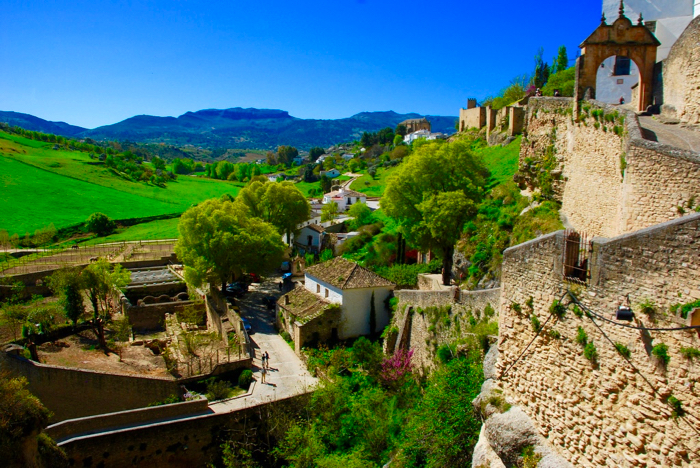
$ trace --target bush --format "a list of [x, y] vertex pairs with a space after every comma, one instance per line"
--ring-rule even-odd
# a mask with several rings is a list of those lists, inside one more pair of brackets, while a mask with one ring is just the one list
[[670, 356], [668, 354], [668, 346], [662, 343], [660, 343], [652, 347], [652, 355], [656, 356], [662, 362], [664, 366], [668, 364], [670, 360]]
[[292, 342], [292, 338], [290, 334], [286, 331], [282, 331], [280, 334], [281, 336], [285, 341], [289, 343]]
[[206, 396], [209, 401], [214, 401], [224, 399], [229, 397], [231, 393], [231, 386], [229, 382], [217, 379], [213, 377], [206, 380], [206, 385], [207, 389]]
[[584, 346], [588, 343], [588, 339], [587, 335], [585, 331], [582, 327], [579, 326], [577, 330], [576, 342], [583, 346]]
[[672, 409], [672, 415], [675, 420], [677, 417], [681, 417], [686, 414], [682, 406], [682, 402], [674, 396], [669, 396], [668, 402]]
[[519, 314], [520, 314], [522, 310], [522, 308], [520, 304], [516, 302], [512, 302], [510, 307], [512, 308], [510, 309]]
[[532, 314], [531, 319], [531, 323], [533, 330], [537, 333], [539, 333], [542, 327], [540, 322], [537, 316]]
[[639, 308], [641, 312], [647, 315], [651, 315], [651, 314], [655, 313], [656, 307], [657, 307], [655, 303], [651, 300], [649, 299], [644, 299], [643, 301], [638, 304]]
[[623, 344], [619, 342], [615, 342], [615, 347], [620, 354], [626, 358], [629, 359], [631, 354], [630, 350]]
[[551, 314], [556, 316], [558, 319], [562, 319], [565, 315], [566, 309], [564, 305], [558, 300], [554, 300], [549, 309], [549, 310]]
[[593, 342], [592, 342], [585, 344], [583, 352], [585, 358], [594, 363], [597, 361], [598, 354], [597, 356], [597, 350]]
[[437, 352], [437, 356], [441, 363], [445, 364], [451, 361], [454, 357], [454, 351], [452, 346], [448, 345], [443, 345], [438, 348]]
[[252, 383], [253, 379], [253, 375], [251, 370], [248, 369], [244, 369], [239, 376], [238, 381], [238, 386], [244, 390], [248, 390], [251, 383]]
[[686, 358], [690, 360], [700, 357], [700, 350], [696, 348], [690, 347], [683, 347], [680, 349], [680, 353]]
[[552, 329], [549, 332], [549, 336], [554, 339], [559, 339], [561, 338], [561, 334], [556, 330]]
[[86, 227], [89, 232], [93, 232], [99, 236], [104, 236], [108, 235], [113, 232], [117, 225], [111, 220], [103, 213], [96, 212], [89, 216], [86, 222]]

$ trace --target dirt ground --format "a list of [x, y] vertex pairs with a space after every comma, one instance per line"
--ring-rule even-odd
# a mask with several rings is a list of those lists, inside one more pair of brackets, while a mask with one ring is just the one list
[[93, 331], [85, 331], [53, 343], [46, 343], [38, 347], [40, 361], [47, 364], [100, 371], [109, 373], [133, 375], [142, 375], [161, 377], [172, 377], [167, 371], [163, 357], [155, 354], [143, 345], [135, 346], [125, 346], [122, 350], [122, 358], [120, 363], [119, 355], [115, 352], [104, 353], [99, 347]]

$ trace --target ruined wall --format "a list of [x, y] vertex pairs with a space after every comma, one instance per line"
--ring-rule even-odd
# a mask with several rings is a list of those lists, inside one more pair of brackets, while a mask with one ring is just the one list
[[[489, 306], [493, 310], [490, 315], [494, 313], [500, 301], [500, 288], [475, 291], [461, 291], [457, 294], [453, 291], [427, 291], [405, 290], [395, 291], [395, 296], [400, 300], [390, 326], [395, 329], [398, 336], [394, 346], [403, 346], [414, 351], [412, 360], [416, 366], [423, 369], [431, 368], [434, 364], [435, 351], [440, 346], [465, 337], [464, 333], [471, 325], [470, 320], [480, 321], [491, 317], [485, 315]], [[387, 348], [386, 352], [391, 353], [395, 350]]]
[[667, 58], [664, 62], [663, 77], [663, 91], [664, 89], [662, 112], [665, 116], [675, 118], [690, 124], [700, 124], [700, 17], [696, 17], [686, 29], [673, 46]]
[[475, 107], [475, 108], [465, 109], [460, 109], [459, 115], [460, 125], [460, 131], [464, 131], [471, 128], [480, 129], [486, 125], [486, 107]]
[[526, 134], [521, 145], [519, 178], [521, 183], [549, 192], [553, 198], [562, 202], [561, 212], [570, 226], [593, 235], [613, 236], [651, 226], [681, 216], [678, 207], [700, 197], [700, 156], [643, 139], [635, 114], [594, 101], [585, 101], [581, 107], [582, 111], [577, 120], [573, 116], [573, 101], [569, 98], [530, 98]]
[[29, 390], [53, 413], [52, 422], [142, 407], [155, 402], [162, 401], [172, 395], [180, 395], [178, 383], [172, 379], [111, 374], [94, 371], [46, 365], [22, 358], [0, 353], [0, 368], [27, 378]]
[[176, 313], [189, 306], [193, 306], [198, 310], [204, 310], [204, 304], [191, 301], [176, 301], [154, 304], [146, 304], [139, 306], [132, 306], [123, 304], [123, 310], [134, 330], [140, 332], [152, 330], [163, 330], [165, 327], [165, 313]]
[[[566, 285], [562, 277], [563, 230], [505, 250], [504, 256], [499, 324], [499, 359], [497, 373], [507, 396], [519, 405], [537, 422], [540, 432], [575, 466], [691, 466], [697, 463], [700, 446], [696, 430], [700, 397], [700, 366], [681, 355], [680, 348], [700, 348], [697, 331], [642, 331], [621, 327], [597, 318], [578, 317], [570, 309], [562, 320], [549, 319], [552, 300], [559, 299], [569, 286], [590, 309], [612, 320], [616, 309], [629, 296], [637, 318], [631, 325], [661, 328], [678, 326], [686, 321], [669, 310], [673, 304], [691, 302], [700, 298], [700, 229], [700, 214], [695, 214], [630, 234], [611, 239], [595, 239], [590, 260], [592, 276], [588, 286]], [[584, 329], [598, 356], [595, 364], [583, 356], [583, 348], [576, 340], [578, 327]], [[668, 345], [669, 362], [666, 367], [650, 352], [653, 346], [661, 343]], [[687, 414], [674, 420], [667, 400], [672, 395], [680, 400]], [[534, 314], [545, 329], [522, 356], [518, 358], [535, 336], [530, 318]], [[653, 300], [656, 312], [648, 316], [640, 311], [639, 302]], [[620, 343], [630, 350], [629, 363], [618, 352], [612, 343]], [[521, 312], [510, 305], [514, 302], [521, 306]], [[526, 304], [532, 298], [532, 311]], [[554, 329], [561, 337], [549, 334]]]

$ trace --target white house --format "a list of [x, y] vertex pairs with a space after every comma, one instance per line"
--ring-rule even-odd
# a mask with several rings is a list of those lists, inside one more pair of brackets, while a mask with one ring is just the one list
[[[305, 344], [336, 339], [345, 339], [380, 332], [389, 322], [390, 317], [385, 302], [396, 285], [357, 264], [341, 257], [337, 257], [332, 260], [305, 268], [305, 285], [281, 297], [278, 303], [279, 326], [290, 333], [294, 340], [297, 353]], [[371, 330], [370, 316], [373, 308], [375, 313], [374, 322], [374, 330]]]
[[350, 206], [359, 202], [366, 203], [366, 195], [349, 189], [342, 188], [339, 190], [331, 192], [324, 195], [323, 200], [323, 204], [334, 202], [338, 205], [338, 212], [345, 212]]
[[404, 136], [404, 143], [409, 144], [416, 140], [421, 138], [429, 140], [435, 140], [446, 136], [442, 133], [438, 132], [432, 133], [428, 130], [420, 130], [413, 132]]
[[322, 176], [326, 175], [325, 176], [332, 179], [337, 177], [340, 176], [340, 171], [334, 168], [328, 171], [320, 171], [320, 175]]
[[297, 236], [295, 236], [295, 243], [307, 252], [319, 252], [322, 244], [325, 231], [323, 227], [316, 224], [309, 224], [301, 228], [301, 229]]
[[276, 182], [279, 177], [284, 177], [284, 174], [278, 173], [274, 174], [268, 174], [267, 177], [270, 182]]
[[355, 157], [354, 154], [348, 153], [346, 153], [342, 155], [342, 159], [348, 161], [354, 158]]

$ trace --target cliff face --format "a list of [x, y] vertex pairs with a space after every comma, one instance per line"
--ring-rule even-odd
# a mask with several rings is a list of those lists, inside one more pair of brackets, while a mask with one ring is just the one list
[[686, 29], [672, 48], [668, 57], [664, 62], [663, 78], [664, 96], [664, 103], [661, 110], [664, 116], [678, 119], [682, 122], [692, 124], [700, 124], [700, 17], [696, 17]]

